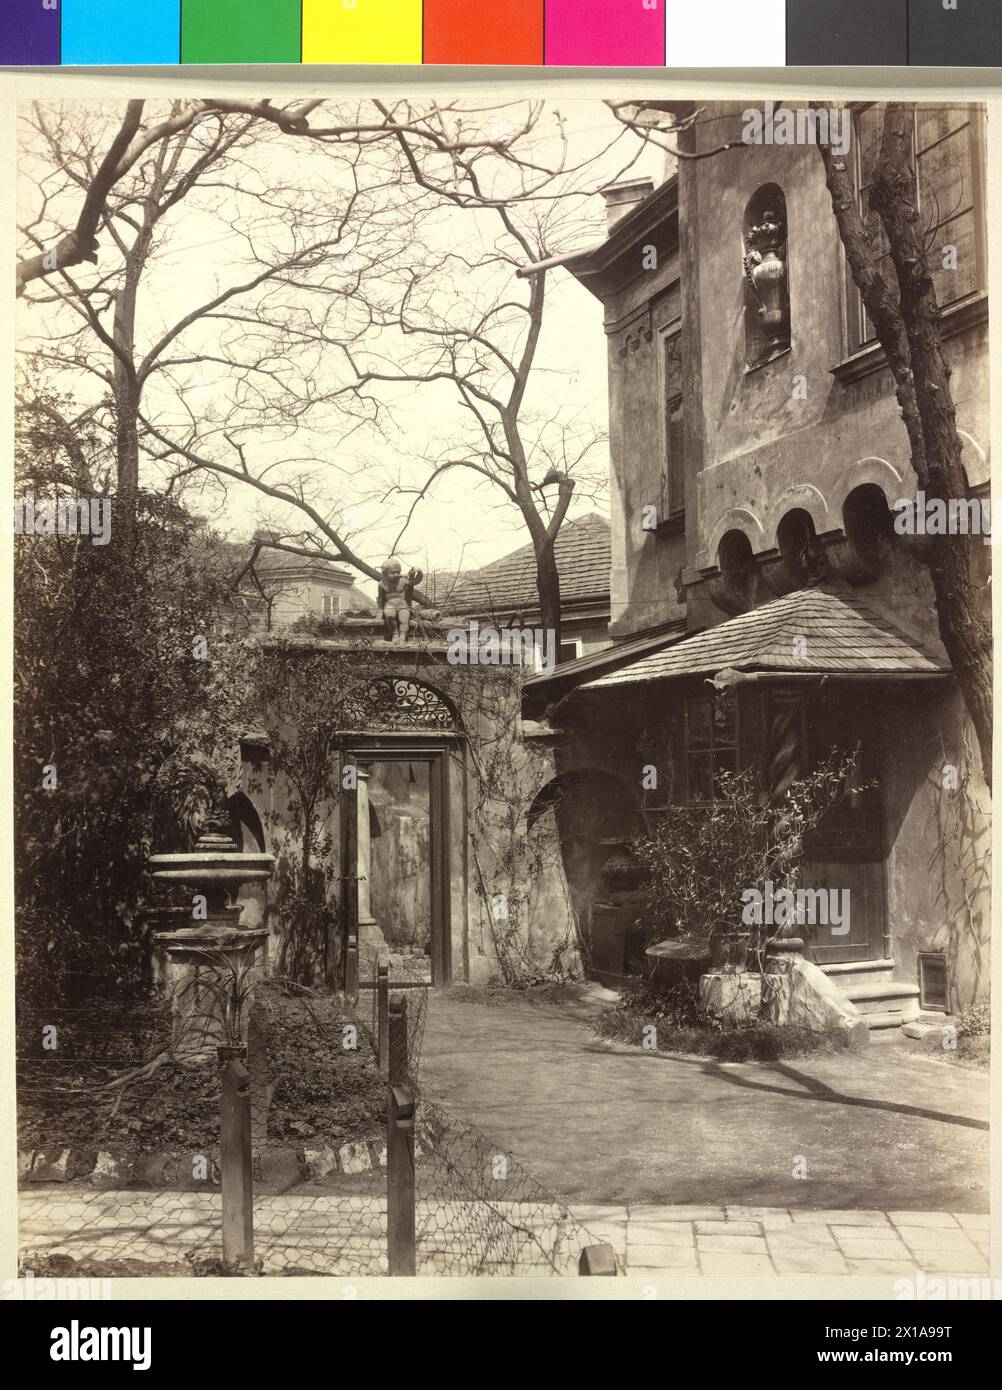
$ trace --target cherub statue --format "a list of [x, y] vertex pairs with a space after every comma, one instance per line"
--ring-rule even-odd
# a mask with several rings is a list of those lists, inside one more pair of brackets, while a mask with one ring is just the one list
[[382, 580], [378, 587], [377, 600], [384, 622], [386, 641], [407, 641], [414, 601], [414, 589], [424, 578], [422, 570], [412, 567], [403, 579], [401, 562], [394, 557], [387, 560], [381, 567]]

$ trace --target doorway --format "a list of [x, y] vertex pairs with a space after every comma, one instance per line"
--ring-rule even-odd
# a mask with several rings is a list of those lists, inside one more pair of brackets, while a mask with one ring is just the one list
[[[422, 740], [401, 743], [371, 739], [346, 750], [344, 762], [358, 767], [357, 785], [342, 826], [342, 863], [358, 883], [355, 910], [361, 960], [368, 958], [367, 974], [375, 972], [374, 957], [393, 957], [390, 980], [445, 985], [452, 979], [448, 813], [448, 748]], [[347, 833], [353, 817], [355, 834]]]

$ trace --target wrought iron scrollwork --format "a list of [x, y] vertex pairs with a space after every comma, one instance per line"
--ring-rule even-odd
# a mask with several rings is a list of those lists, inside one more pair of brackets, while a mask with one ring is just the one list
[[367, 727], [389, 729], [429, 728], [450, 730], [456, 727], [452, 712], [439, 694], [424, 683], [409, 678], [385, 676], [376, 678], [366, 683], [357, 693], [356, 700], [361, 722]]

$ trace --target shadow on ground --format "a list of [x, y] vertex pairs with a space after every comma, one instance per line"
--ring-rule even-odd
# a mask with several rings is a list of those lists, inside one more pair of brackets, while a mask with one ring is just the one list
[[513, 1155], [556, 1197], [575, 1202], [706, 1204], [724, 1203], [799, 1208], [984, 1211], [988, 1210], [988, 1074], [943, 1066], [911, 1056], [894, 1043], [873, 1044], [863, 1052], [772, 1063], [737, 1063], [653, 1053], [596, 1038], [592, 1022], [605, 1000], [589, 995], [562, 1005], [490, 1007], [435, 995], [427, 1021], [422, 1062], [422, 1083]]

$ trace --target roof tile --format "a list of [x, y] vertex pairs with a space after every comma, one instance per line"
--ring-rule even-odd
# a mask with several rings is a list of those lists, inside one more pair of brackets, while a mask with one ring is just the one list
[[950, 666], [927, 655], [919, 644], [852, 595], [829, 589], [814, 588], [796, 591], [643, 658], [581, 686], [585, 690], [642, 683], [721, 670], [890, 674], [947, 672]]
[[[536, 580], [536, 559], [531, 543], [458, 580], [451, 593], [441, 595], [439, 603], [451, 613], [505, 612], [517, 608], [538, 608], [539, 602]], [[560, 581], [562, 601], [591, 598], [607, 600], [610, 590], [611, 552], [608, 521], [596, 512], [565, 523], [558, 534], [554, 547]]]

